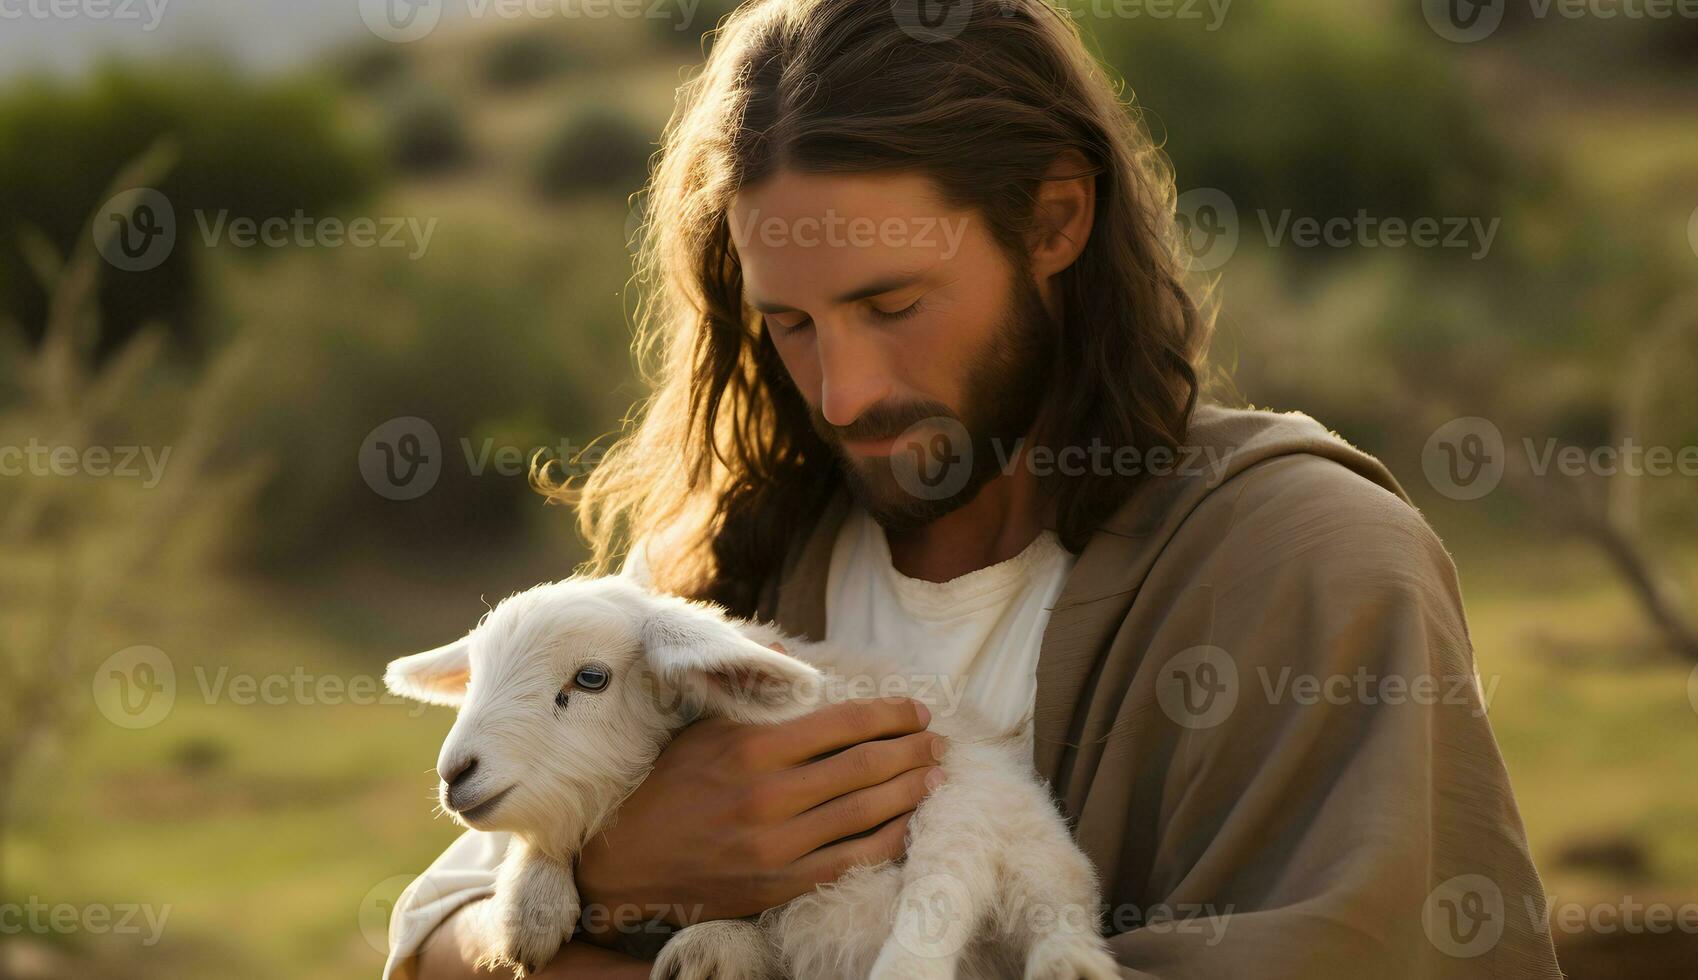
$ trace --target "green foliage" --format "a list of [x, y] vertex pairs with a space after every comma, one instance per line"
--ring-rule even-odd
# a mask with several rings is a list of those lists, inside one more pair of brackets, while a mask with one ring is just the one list
[[363, 197], [377, 182], [373, 159], [342, 127], [333, 94], [309, 79], [254, 80], [213, 62], [160, 66], [112, 63], [79, 80], [26, 79], [0, 92], [0, 317], [14, 317], [38, 343], [48, 301], [37, 279], [27, 271], [20, 236], [34, 228], [60, 253], [68, 253], [85, 231], [90, 212], [119, 168], [165, 136], [180, 150], [178, 167], [156, 187], [172, 202], [178, 221], [178, 244], [162, 265], [142, 273], [109, 269], [98, 296], [102, 329], [96, 354], [108, 355], [148, 320], [158, 318], [186, 331], [195, 306], [193, 271], [201, 239], [194, 213], [260, 219], [333, 210]]
[[376, 89], [395, 82], [407, 75], [410, 64], [403, 48], [392, 42], [380, 40], [357, 46], [334, 61], [333, 70], [342, 83], [356, 91]]
[[[209, 530], [219, 539], [229, 532], [223, 521], [244, 502], [253, 481], [237, 459], [222, 467], [210, 463], [224, 446], [224, 398], [239, 384], [247, 366], [245, 343], [227, 345], [197, 377], [185, 381], [161, 362], [162, 338], [148, 331], [122, 343], [102, 365], [93, 359], [100, 332], [96, 290], [105, 266], [89, 236], [66, 256], [38, 237], [31, 240], [31, 261], [48, 295], [46, 315], [33, 325], [40, 342], [3, 365], [17, 396], [0, 414], [0, 446], [43, 455], [6, 475], [7, 492], [0, 496], [0, 550], [8, 559], [0, 585], [0, 663], [0, 896], [10, 895], [4, 849], [18, 809], [33, 802], [18, 791], [20, 775], [38, 753], [60, 741], [90, 714], [86, 685], [116, 628], [130, 616], [137, 581], [170, 582], [176, 561], [203, 556]], [[176, 154], [166, 141], [120, 171], [95, 201], [128, 187], [163, 183]], [[150, 460], [146, 481], [113, 448], [128, 445]]]
[[1377, 217], [1502, 215], [1508, 186], [1505, 156], [1445, 51], [1410, 29], [1375, 27], [1322, 14], [1312, 3], [1233, 8], [1220, 30], [1208, 31], [1197, 20], [1101, 19], [1093, 22], [1104, 56], [1124, 77], [1173, 162], [1180, 189], [1211, 187], [1228, 192], [1243, 213], [1258, 208], [1316, 218], [1353, 217], [1363, 208]]
[[705, 50], [709, 35], [723, 19], [739, 6], [739, 0], [699, 0], [689, 21], [682, 24], [681, 8], [670, 6], [663, 7], [671, 16], [645, 19], [645, 25], [654, 38], [683, 52]]
[[447, 96], [431, 88], [419, 87], [400, 96], [389, 108], [385, 126], [389, 158], [395, 168], [405, 173], [430, 173], [452, 169], [466, 163], [472, 154], [461, 112]]
[[[587, 208], [542, 228], [493, 222], [473, 208], [443, 214], [429, 251], [415, 260], [402, 250], [354, 249], [289, 254], [261, 269], [234, 262], [222, 263], [215, 276], [220, 321], [240, 324], [259, 342], [266, 373], [245, 388], [232, 412], [247, 447], [279, 463], [259, 502], [260, 521], [243, 544], [252, 558], [279, 568], [298, 560], [320, 565], [340, 555], [454, 551], [501, 540], [524, 527], [526, 514], [541, 514], [542, 502], [521, 473], [499, 464], [498, 451], [511, 463], [540, 448], [581, 447], [608, 429], [636, 395], [621, 385], [629, 338], [615, 286], [629, 273], [621, 238], [622, 208]], [[364, 481], [359, 465], [362, 446], [372, 429], [397, 416], [423, 418], [436, 430], [442, 447], [440, 476], [427, 494], [404, 502], [383, 497]], [[551, 511], [548, 520], [568, 522], [565, 512]]]
[[535, 165], [533, 185], [544, 196], [560, 196], [579, 191], [594, 190], [629, 193], [638, 189], [646, 175], [648, 159], [654, 148], [649, 133], [625, 115], [600, 105], [592, 105], [585, 108], [576, 108], [568, 114], [555, 133], [544, 142]]
[[537, 30], [525, 30], [504, 35], [491, 45], [483, 57], [482, 71], [485, 82], [496, 91], [510, 91], [524, 89], [557, 75], [574, 66], [575, 59], [558, 34]]

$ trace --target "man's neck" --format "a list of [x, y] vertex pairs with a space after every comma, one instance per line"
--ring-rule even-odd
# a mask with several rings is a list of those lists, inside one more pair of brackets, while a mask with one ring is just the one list
[[943, 582], [1007, 560], [1021, 553], [1043, 531], [1046, 507], [1036, 479], [1026, 467], [999, 474], [984, 485], [969, 503], [921, 527], [904, 531], [886, 531], [894, 568], [904, 576], [932, 582]]

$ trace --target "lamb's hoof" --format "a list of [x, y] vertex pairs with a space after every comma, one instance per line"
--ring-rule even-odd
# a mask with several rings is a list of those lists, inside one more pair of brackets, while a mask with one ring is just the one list
[[[497, 933], [489, 965], [511, 968], [516, 977], [524, 977], [539, 972], [552, 961], [566, 938], [558, 924], [560, 920], [554, 916], [524, 915], [521, 909], [514, 907], [499, 909], [497, 916]], [[576, 921], [575, 911], [569, 921]]]
[[688, 926], [669, 938], [651, 969], [651, 980], [769, 980], [771, 959], [764, 937], [753, 923], [739, 920], [716, 920]]
[[1062, 936], [1041, 940], [1031, 949], [1026, 962], [1024, 980], [1119, 980], [1121, 975], [1118, 965], [1103, 947], [1101, 940], [1095, 937]]
[[515, 977], [522, 978], [539, 972], [553, 960], [561, 945], [557, 937], [552, 946], [539, 941], [528, 944], [524, 941], [504, 942], [500, 952], [491, 957], [491, 966], [510, 968]]

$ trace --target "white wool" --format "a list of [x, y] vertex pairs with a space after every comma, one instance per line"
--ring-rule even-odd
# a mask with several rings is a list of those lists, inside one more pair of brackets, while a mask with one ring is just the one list
[[[506, 599], [460, 642], [392, 662], [385, 679], [395, 693], [460, 709], [439, 757], [440, 774], [466, 773], [453, 788], [442, 786], [443, 806], [470, 828], [513, 833], [484, 928], [488, 962], [507, 964], [521, 974], [541, 968], [571, 936], [581, 907], [570, 871], [576, 854], [647, 775], [656, 757], [679, 729], [705, 713], [749, 723], [776, 723], [850, 697], [905, 695], [925, 702], [932, 711], [931, 729], [949, 739], [941, 765], [949, 779], [922, 802], [911, 821], [906, 860], [864, 867], [752, 920], [720, 920], [686, 926], [667, 942], [655, 967], [655, 976], [821, 980], [1024, 976], [1036, 980], [1109, 980], [1120, 975], [1098, 931], [1096, 876], [1030, 764], [1019, 732], [993, 732], [962, 706], [949, 679], [911, 676], [844, 651], [783, 636], [771, 627], [729, 619], [719, 608], [650, 593], [628, 577], [546, 583]], [[574, 689], [571, 682], [586, 667], [605, 670], [609, 682], [598, 692]]]

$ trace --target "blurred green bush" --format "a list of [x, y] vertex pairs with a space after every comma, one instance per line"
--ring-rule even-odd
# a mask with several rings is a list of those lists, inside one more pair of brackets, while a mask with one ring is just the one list
[[534, 188], [545, 197], [557, 197], [585, 190], [613, 191], [622, 194], [635, 193], [646, 177], [648, 160], [655, 147], [650, 133], [625, 114], [597, 104], [573, 107], [552, 135], [546, 137], [537, 156], [533, 181]]
[[402, 173], [433, 173], [452, 169], [465, 163], [471, 158], [471, 147], [460, 110], [446, 94], [425, 85], [418, 85], [398, 95], [388, 107], [384, 125], [390, 163]]
[[[616, 286], [629, 275], [622, 237], [624, 207], [588, 205], [538, 221], [521, 221], [463, 200], [442, 210], [422, 201], [395, 205], [439, 218], [440, 228], [422, 257], [389, 248], [295, 251], [265, 265], [220, 261], [210, 279], [218, 321], [254, 338], [266, 370], [244, 388], [231, 412], [245, 449], [270, 459], [276, 467], [256, 501], [257, 523], [239, 544], [247, 558], [271, 568], [316, 567], [358, 554], [452, 554], [493, 545], [525, 529], [528, 515], [543, 517], [542, 502], [512, 465], [538, 449], [569, 454], [608, 430], [640, 393], [624, 382], [630, 338]], [[441, 456], [434, 486], [415, 500], [388, 499], [365, 482], [358, 461], [371, 430], [398, 416], [424, 419], [439, 435]], [[569, 517], [552, 511], [545, 516], [558, 524]]]
[[572, 50], [563, 43], [563, 39], [556, 31], [528, 30], [510, 33], [496, 40], [483, 55], [482, 72], [486, 84], [496, 91], [512, 91], [527, 88], [575, 67], [576, 59]]
[[310, 78], [256, 79], [211, 61], [156, 64], [111, 63], [75, 81], [43, 77], [23, 79], [0, 92], [0, 315], [22, 323], [31, 343], [39, 342], [47, 299], [20, 251], [20, 235], [26, 227], [37, 229], [63, 254], [68, 254], [107, 185], [124, 165], [165, 137], [173, 138], [179, 151], [179, 166], [156, 188], [171, 201], [177, 218], [177, 244], [161, 266], [141, 273], [107, 269], [99, 298], [102, 332], [96, 355], [104, 358], [148, 320], [161, 319], [187, 342], [196, 307], [193, 270], [201, 251], [196, 212], [258, 219], [333, 212], [369, 194], [380, 178], [374, 155], [342, 125], [335, 93]]
[[1332, 15], [1318, 3], [1293, 1], [1276, 5], [1235, 6], [1217, 30], [1206, 30], [1204, 21], [1103, 17], [1090, 21], [1104, 57], [1120, 71], [1175, 166], [1181, 190], [1210, 187], [1226, 191], [1242, 212], [1258, 208], [1316, 218], [1353, 217], [1361, 208], [1380, 218], [1503, 214], [1510, 181], [1506, 156], [1454, 66], [1432, 39], [1400, 25]]

